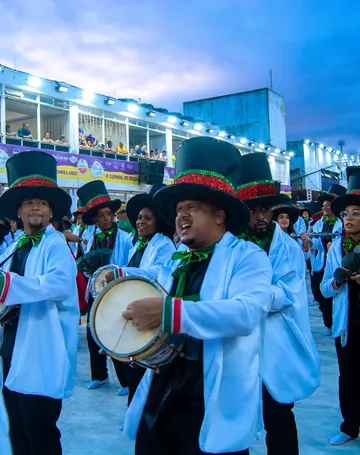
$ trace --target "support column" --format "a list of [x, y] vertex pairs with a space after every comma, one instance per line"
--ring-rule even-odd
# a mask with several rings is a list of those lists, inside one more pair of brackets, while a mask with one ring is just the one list
[[68, 138], [70, 150], [71, 153], [79, 153], [79, 141], [78, 137], [79, 121], [79, 110], [77, 105], [70, 105], [69, 110], [68, 133]]
[[166, 150], [168, 159], [167, 166], [172, 167], [172, 156], [173, 152], [172, 145], [172, 130], [168, 128], [166, 130]]
[[5, 87], [3, 83], [1, 87], [0, 102], [0, 120], [1, 118], [0, 131], [1, 135], [3, 135], [3, 141], [1, 142], [5, 143], [6, 141], [6, 116], [5, 97]]

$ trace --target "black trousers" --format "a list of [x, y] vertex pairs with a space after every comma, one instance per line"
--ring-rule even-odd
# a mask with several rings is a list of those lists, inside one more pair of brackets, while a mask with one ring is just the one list
[[324, 273], [324, 269], [320, 270], [322, 271], [315, 272], [311, 278], [311, 286], [315, 301], [319, 302], [320, 311], [322, 312], [324, 324], [326, 328], [332, 328], [332, 298], [325, 298], [322, 294], [320, 290], [320, 285], [323, 278]]
[[[62, 450], [60, 441], [61, 435], [60, 431], [57, 427], [57, 422], [59, 418], [62, 406], [62, 400], [42, 396], [21, 394], [10, 390], [5, 386], [3, 388], [3, 395], [9, 419], [11, 444], [12, 444], [13, 455], [62, 455]], [[9, 365], [4, 359], [4, 379], [9, 371]]]
[[[87, 334], [88, 350], [89, 348], [90, 359], [91, 379], [96, 380], [103, 381], [108, 377], [107, 362], [107, 356], [98, 353], [100, 349], [94, 340], [89, 327], [89, 313], [88, 315]], [[117, 377], [122, 387], [127, 387], [127, 375], [125, 367], [125, 364], [119, 361], [112, 359]]]
[[357, 438], [359, 434], [360, 420], [360, 327], [349, 327], [348, 334], [348, 340], [345, 347], [341, 347], [340, 337], [336, 339], [335, 342], [339, 368], [339, 397], [341, 413], [344, 420], [341, 425], [340, 430], [344, 433], [353, 438]]
[[[199, 434], [204, 415], [204, 406], [202, 401], [193, 401], [189, 399], [178, 398], [174, 400], [168, 407], [161, 412], [152, 430], [149, 430], [147, 425], [143, 419], [141, 420], [136, 438], [135, 455], [199, 455], [204, 454], [199, 447]], [[242, 450], [244, 451], [232, 452], [233, 455], [249, 455], [249, 450]], [[232, 455], [230, 453], [218, 455]], [[226, 440], [226, 433], [224, 437]]]
[[265, 429], [267, 433], [266, 438], [267, 451], [268, 455], [299, 455], [297, 430], [295, 417], [292, 411], [294, 404], [282, 404], [276, 401], [270, 394], [264, 384], [263, 387], [263, 413]]

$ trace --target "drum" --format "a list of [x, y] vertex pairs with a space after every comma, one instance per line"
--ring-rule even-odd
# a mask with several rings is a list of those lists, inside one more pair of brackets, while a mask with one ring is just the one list
[[91, 295], [95, 299], [100, 292], [107, 286], [106, 276], [108, 272], [116, 268], [119, 268], [115, 265], [110, 264], [102, 267], [97, 270], [92, 276], [90, 280], [89, 286], [89, 290]]
[[0, 304], [0, 325], [6, 325], [4, 324], [11, 322], [18, 315], [20, 311], [20, 307], [19, 305], [13, 306], [6, 306], [1, 303]]
[[181, 335], [169, 335], [162, 332], [161, 328], [149, 331], [140, 331], [133, 325], [132, 321], [127, 321], [122, 317], [122, 313], [132, 301], [144, 298], [157, 297], [163, 298], [166, 293], [157, 283], [146, 278], [135, 276], [127, 276], [114, 281], [107, 285], [97, 297], [90, 312], [90, 329], [94, 339], [104, 353], [120, 361], [156, 370], [170, 362], [178, 354], [182, 355], [181, 350], [185, 337]]

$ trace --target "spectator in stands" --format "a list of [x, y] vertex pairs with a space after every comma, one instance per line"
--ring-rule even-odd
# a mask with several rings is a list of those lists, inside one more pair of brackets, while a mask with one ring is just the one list
[[12, 129], [12, 125], [10, 124], [6, 124], [6, 135], [9, 136], [16, 136], [16, 134]]
[[94, 148], [92, 143], [89, 139], [88, 141], [87, 139], [85, 148], [92, 149]]
[[112, 153], [114, 152], [113, 148], [113, 144], [112, 141], [109, 140], [105, 146], [105, 151], [108, 152]]
[[29, 128], [29, 124], [23, 123], [22, 128], [19, 128], [18, 131], [17, 136], [26, 139], [33, 139], [33, 137]]
[[145, 145], [143, 145], [141, 149], [142, 153], [142, 155], [148, 157], [149, 153], [148, 155], [147, 146]]
[[135, 156], [140, 156], [142, 155], [142, 151], [139, 145], [136, 145], [134, 150], [133, 151], [132, 155]]
[[160, 151], [159, 149], [155, 149], [154, 156], [155, 159], [160, 159]]
[[68, 145], [68, 141], [66, 139], [64, 135], [61, 135], [57, 141], [56, 140], [56, 144], [59, 144]]
[[54, 144], [54, 142], [51, 138], [49, 133], [45, 133], [45, 135], [42, 141], [42, 142], [51, 143], [49, 144]]
[[91, 148], [96, 148], [96, 147], [98, 143], [98, 139], [95, 138], [92, 134], [91, 132], [86, 138], [87, 143], [91, 142]]
[[81, 128], [79, 128], [78, 132], [79, 132], [78, 136], [79, 140], [79, 146], [82, 148], [87, 148], [87, 144], [84, 137], [84, 130]]
[[98, 151], [103, 152], [105, 151], [105, 148], [104, 143], [103, 145], [102, 143], [98, 145], [97, 148]]
[[160, 159], [167, 162], [168, 158], [167, 157], [167, 153], [164, 149], [161, 154], [161, 158]]
[[150, 159], [155, 159], [155, 151], [154, 150], [150, 150]]
[[122, 142], [120, 142], [116, 149], [116, 152], [120, 154], [127, 154], [127, 150], [125, 146]]

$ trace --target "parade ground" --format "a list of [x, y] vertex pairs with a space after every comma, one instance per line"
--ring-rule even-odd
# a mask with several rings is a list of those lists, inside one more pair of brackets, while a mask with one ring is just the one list
[[[116, 393], [118, 386], [114, 378], [115, 374], [113, 368], [110, 369], [110, 383], [97, 390], [87, 390], [86, 386], [89, 381], [89, 361], [85, 333], [85, 325], [80, 328], [81, 344], [79, 348], [77, 384], [72, 398], [64, 401], [60, 424], [64, 455], [134, 455], [134, 444], [125, 437], [119, 429], [123, 422], [127, 403], [127, 397], [117, 397]], [[310, 306], [312, 328], [321, 358], [321, 384], [317, 391], [309, 398], [296, 404], [295, 411], [299, 435], [300, 455], [340, 454], [360, 454], [360, 439], [340, 447], [331, 447], [328, 443], [328, 437], [338, 431], [341, 420], [339, 408], [337, 387], [338, 379], [338, 370], [334, 344], [333, 340], [323, 335], [323, 325], [317, 307]], [[251, 450], [251, 455], [266, 455], [265, 439], [261, 439], [254, 444]]]

